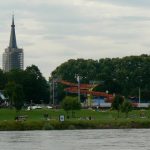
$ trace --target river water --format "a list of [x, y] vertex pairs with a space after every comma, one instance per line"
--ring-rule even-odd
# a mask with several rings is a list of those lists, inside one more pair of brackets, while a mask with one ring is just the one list
[[14, 131], [8, 132], [4, 131], [0, 132], [0, 150], [150, 150], [150, 129], [112, 129], [114, 130], [111, 129], [107, 130], [66, 130], [56, 131], [58, 130], [50, 131]]

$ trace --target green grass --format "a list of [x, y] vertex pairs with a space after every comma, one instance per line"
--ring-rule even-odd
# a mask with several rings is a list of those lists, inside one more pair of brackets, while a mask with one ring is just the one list
[[[44, 120], [44, 114], [46, 114], [47, 113], [50, 119], [54, 120], [58, 120], [59, 116], [59, 115], [63, 114], [63, 115], [67, 116], [67, 114], [64, 110], [60, 109], [39, 109], [27, 111], [28, 110], [23, 110], [18, 113], [14, 110], [16, 109], [0, 109], [0, 121], [4, 121], [5, 120], [10, 121], [14, 120], [15, 116], [18, 115], [26, 115], [28, 116], [27, 120], [30, 121], [37, 121]], [[73, 116], [72, 115], [70, 111], [69, 116], [70, 116], [69, 120], [86, 120], [87, 117], [91, 116], [93, 120], [109, 121], [113, 120], [118, 119], [117, 117], [117, 113], [118, 112], [109, 110], [103, 111], [97, 111], [91, 110], [85, 109], [87, 110], [83, 110], [77, 111], [75, 113], [75, 118], [70, 117]], [[132, 119], [133, 120], [149, 120], [150, 116], [150, 110], [147, 110], [143, 111], [144, 113], [145, 118], [141, 118], [140, 115], [141, 111], [139, 110], [133, 110], [133, 111], [129, 113], [129, 118], [125, 118], [125, 114], [124, 113], [120, 113], [120, 115], [119, 119], [122, 120]]]
[[[63, 114], [63, 115], [67, 116], [67, 114], [64, 110], [60, 109], [59, 110], [51, 109], [42, 109], [27, 111], [28, 110], [23, 110], [18, 113], [13, 109], [0, 109], [0, 130], [49, 130], [58, 129], [56, 130], [65, 129], [96, 129], [117, 128], [150, 128], [150, 110], [148, 110], [142, 111], [143, 112], [145, 117], [143, 118], [140, 117], [141, 111], [140, 110], [133, 110], [133, 111], [129, 113], [129, 117], [125, 119], [125, 114], [121, 113], [119, 118], [117, 118], [117, 112], [115, 111], [108, 110], [104, 111], [84, 110], [76, 111], [75, 116], [74, 118], [70, 117], [68, 120], [66, 117], [65, 122], [59, 122], [59, 115]], [[26, 115], [29, 117], [24, 121], [15, 121], [14, 119], [16, 115]], [[51, 120], [46, 120], [43, 115], [45, 115], [43, 114], [47, 113], [50, 119]], [[92, 120], [87, 120], [88, 116], [92, 116]], [[68, 114], [71, 116], [71, 113]]]
[[0, 121], [4, 121], [5, 120], [9, 121], [10, 120], [14, 120], [15, 116], [27, 115], [28, 116], [27, 120], [31, 120], [34, 121], [38, 120], [42, 120], [44, 119], [43, 115], [46, 113], [48, 113], [48, 114], [52, 119], [55, 118], [55, 119], [58, 118], [59, 114], [63, 114], [66, 113], [62, 110], [55, 110], [41, 109], [26, 111], [28, 110], [21, 110], [20, 112], [16, 112], [16, 110], [14, 109], [0, 109]]

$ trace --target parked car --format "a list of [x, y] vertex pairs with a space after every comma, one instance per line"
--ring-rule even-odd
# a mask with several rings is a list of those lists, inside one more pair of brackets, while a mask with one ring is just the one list
[[36, 106], [28, 106], [27, 109], [28, 110], [41, 109], [42, 109], [42, 107], [38, 105], [34, 105]]
[[46, 106], [46, 108], [50, 109], [54, 108], [51, 106]]

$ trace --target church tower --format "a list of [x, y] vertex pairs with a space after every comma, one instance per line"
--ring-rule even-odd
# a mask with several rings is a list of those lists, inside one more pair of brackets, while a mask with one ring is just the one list
[[24, 58], [23, 49], [18, 48], [17, 45], [15, 30], [14, 18], [14, 14], [12, 17], [11, 33], [10, 36], [10, 40], [8, 48], [6, 48], [4, 53], [3, 54], [3, 68], [4, 72], [8, 72], [13, 69], [23, 69], [24, 65]]

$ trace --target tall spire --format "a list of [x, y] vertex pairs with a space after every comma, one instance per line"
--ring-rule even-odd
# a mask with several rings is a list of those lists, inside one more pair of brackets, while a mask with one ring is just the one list
[[14, 17], [14, 16], [13, 14], [12, 19], [11, 32], [9, 46], [9, 48], [17, 48], [16, 38], [15, 31]]

